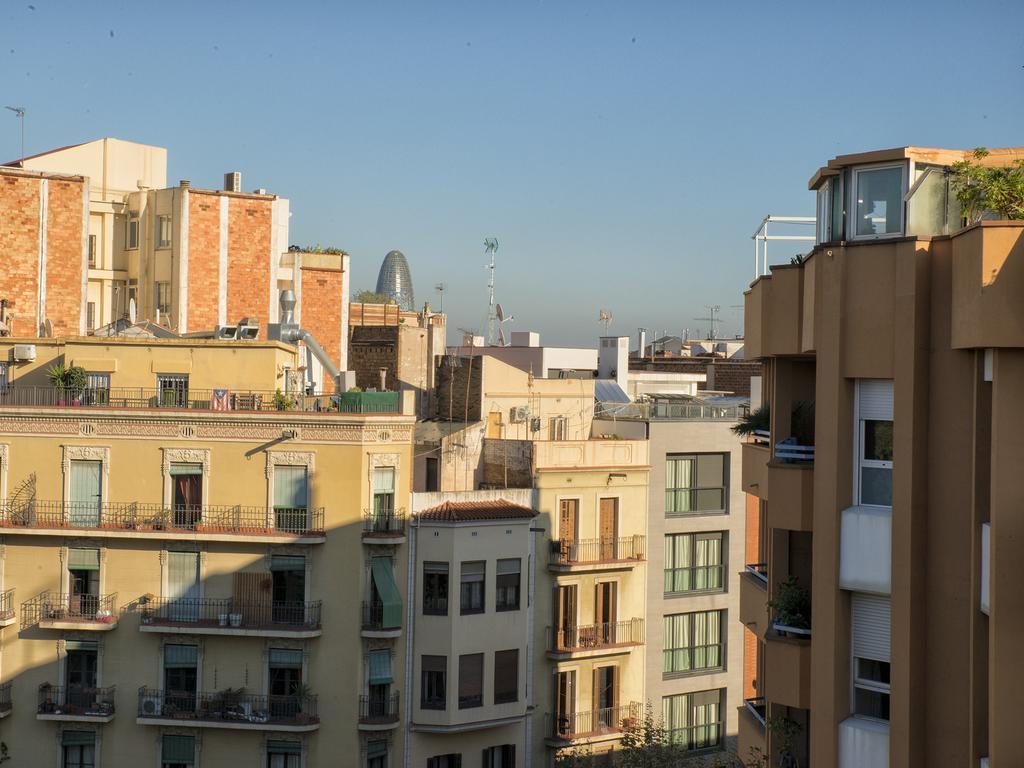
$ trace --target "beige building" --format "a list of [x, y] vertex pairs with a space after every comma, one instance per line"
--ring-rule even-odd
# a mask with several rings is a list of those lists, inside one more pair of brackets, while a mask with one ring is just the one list
[[[412, 398], [395, 393], [345, 393], [337, 398], [276, 395], [302, 361], [296, 347], [281, 342], [78, 338], [0, 338], [0, 575], [3, 590], [0, 665], [0, 735], [18, 766], [182, 766], [269, 765], [293, 768], [356, 763], [378, 768], [401, 766], [405, 740], [399, 717], [408, 676], [401, 636], [406, 620], [405, 504], [411, 481]], [[87, 384], [54, 389], [44, 374], [53, 363], [80, 366], [89, 374]]]
[[[800, 264], [771, 267], [746, 293], [746, 357], [764, 361], [764, 397], [771, 410], [771, 435], [743, 447], [743, 486], [761, 499], [763, 569], [750, 569], [741, 582], [741, 621], [758, 636], [759, 700], [740, 713], [740, 744], [767, 749], [777, 764], [782, 744], [778, 729], [766, 737], [763, 720], [787, 719], [797, 725], [791, 751], [803, 766], [1014, 766], [1024, 762], [1014, 711], [1022, 670], [1018, 639], [1024, 598], [1017, 579], [1021, 525], [1021, 394], [1024, 390], [1024, 280], [1024, 223], [988, 220], [965, 228], [945, 167], [970, 155], [960, 151], [908, 147], [836, 157], [810, 179], [819, 201], [818, 244]], [[1002, 166], [1024, 157], [1022, 149], [994, 150], [985, 162]], [[767, 611], [769, 598], [786, 610]], [[808, 403], [816, 416], [807, 424]]]

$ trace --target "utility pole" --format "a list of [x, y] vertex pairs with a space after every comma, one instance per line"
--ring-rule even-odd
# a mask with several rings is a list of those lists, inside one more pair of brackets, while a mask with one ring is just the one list
[[21, 124], [21, 152], [19, 162], [19, 167], [24, 167], [25, 151], [25, 122], [26, 110], [24, 107], [6, 106], [5, 108], [15, 113], [20, 120]]

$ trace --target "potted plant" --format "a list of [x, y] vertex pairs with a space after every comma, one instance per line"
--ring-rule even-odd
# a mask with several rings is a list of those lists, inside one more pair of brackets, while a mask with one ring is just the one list
[[79, 366], [66, 367], [62, 362], [51, 365], [46, 371], [46, 375], [51, 384], [58, 392], [58, 405], [66, 405], [70, 399], [72, 405], [79, 405], [81, 395], [88, 383], [88, 376], [86, 371]]
[[242, 612], [233, 612], [229, 614], [229, 618], [230, 626], [234, 628], [240, 627], [242, 622]]
[[219, 613], [218, 616], [218, 626], [222, 627], [226, 627], [228, 625], [229, 617], [229, 613]]
[[793, 403], [791, 417], [791, 434], [800, 446], [815, 446], [815, 404], [813, 400], [800, 400]]
[[766, 727], [773, 737], [773, 741], [778, 743], [777, 749], [779, 756], [779, 768], [799, 768], [799, 761], [793, 753], [793, 745], [796, 737], [801, 730], [801, 726], [797, 721], [785, 716], [769, 717], [766, 723]]
[[768, 432], [770, 429], [770, 403], [765, 403], [740, 417], [739, 421], [731, 427], [732, 431], [739, 436], [753, 436], [758, 432]]
[[295, 399], [283, 393], [279, 387], [273, 397], [273, 403], [275, 410], [282, 411], [290, 411], [294, 409], [296, 405]]
[[796, 577], [790, 574], [785, 581], [778, 584], [773, 597], [768, 603], [768, 607], [773, 611], [775, 617], [774, 622], [775, 628], [781, 633], [791, 636], [806, 636], [810, 634], [811, 625], [810, 618], [811, 604], [809, 591], [800, 585]]

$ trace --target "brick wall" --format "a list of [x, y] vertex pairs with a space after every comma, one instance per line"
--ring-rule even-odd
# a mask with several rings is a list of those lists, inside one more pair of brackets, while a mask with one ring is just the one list
[[[213, 329], [219, 323], [219, 283], [220, 205], [218, 196], [193, 191], [188, 194], [188, 272], [187, 285], [188, 331]], [[174, 306], [172, 310], [176, 316], [177, 297], [173, 297]]]
[[[336, 365], [340, 366], [340, 351], [342, 340], [342, 302], [348, 299], [344, 296], [343, 279], [344, 273], [340, 270], [317, 269], [304, 267], [300, 271], [301, 293], [304, 310], [302, 317], [302, 325], [311, 332]], [[358, 381], [357, 371], [357, 386], [365, 386]]]
[[419, 312], [401, 310], [397, 304], [376, 304], [356, 302], [350, 302], [350, 326], [399, 325], [403, 320], [405, 324], [419, 324]]
[[[397, 386], [398, 342], [399, 327], [393, 326], [363, 326], [352, 328], [349, 346], [349, 368], [356, 373], [356, 385], [362, 388], [378, 388], [380, 383], [379, 369], [386, 368], [388, 372], [386, 382], [389, 389]], [[304, 293], [303, 301], [306, 308], [311, 307]], [[303, 314], [303, 321], [306, 326], [306, 316], [307, 309]]]
[[46, 314], [51, 321], [55, 335], [78, 335], [81, 331], [83, 292], [84, 204], [85, 187], [82, 182], [51, 179], [48, 184], [46, 298], [45, 302]]
[[6, 298], [14, 317], [13, 334], [17, 336], [37, 336], [36, 320], [38, 281], [39, 178], [0, 175], [0, 298]]
[[448, 358], [442, 358], [437, 369], [436, 409], [438, 418], [459, 421], [477, 421], [481, 419], [482, 379], [483, 357], [457, 359], [456, 364], [452, 366]]
[[[270, 321], [270, 256], [272, 228], [272, 200], [235, 197], [229, 197], [228, 227], [227, 324], [237, 323], [243, 317], [257, 317], [260, 323], [260, 338], [266, 338], [266, 328]], [[308, 315], [304, 311], [303, 321], [308, 323]]]
[[481, 488], [532, 488], [532, 459], [533, 443], [527, 440], [487, 439], [482, 440], [481, 463], [482, 467]]

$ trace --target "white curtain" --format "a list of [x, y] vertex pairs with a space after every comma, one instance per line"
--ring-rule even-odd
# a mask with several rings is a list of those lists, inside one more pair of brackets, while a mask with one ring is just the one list
[[695, 549], [695, 571], [694, 588], [700, 590], [721, 588], [722, 584], [721, 573], [721, 538], [717, 535], [712, 536], [700, 535], [696, 538]]
[[693, 485], [696, 461], [694, 457], [668, 459], [666, 469], [666, 512], [681, 513], [692, 511], [690, 489]]
[[692, 549], [693, 537], [689, 534], [675, 534], [666, 536], [665, 593], [689, 591], [692, 587]]

